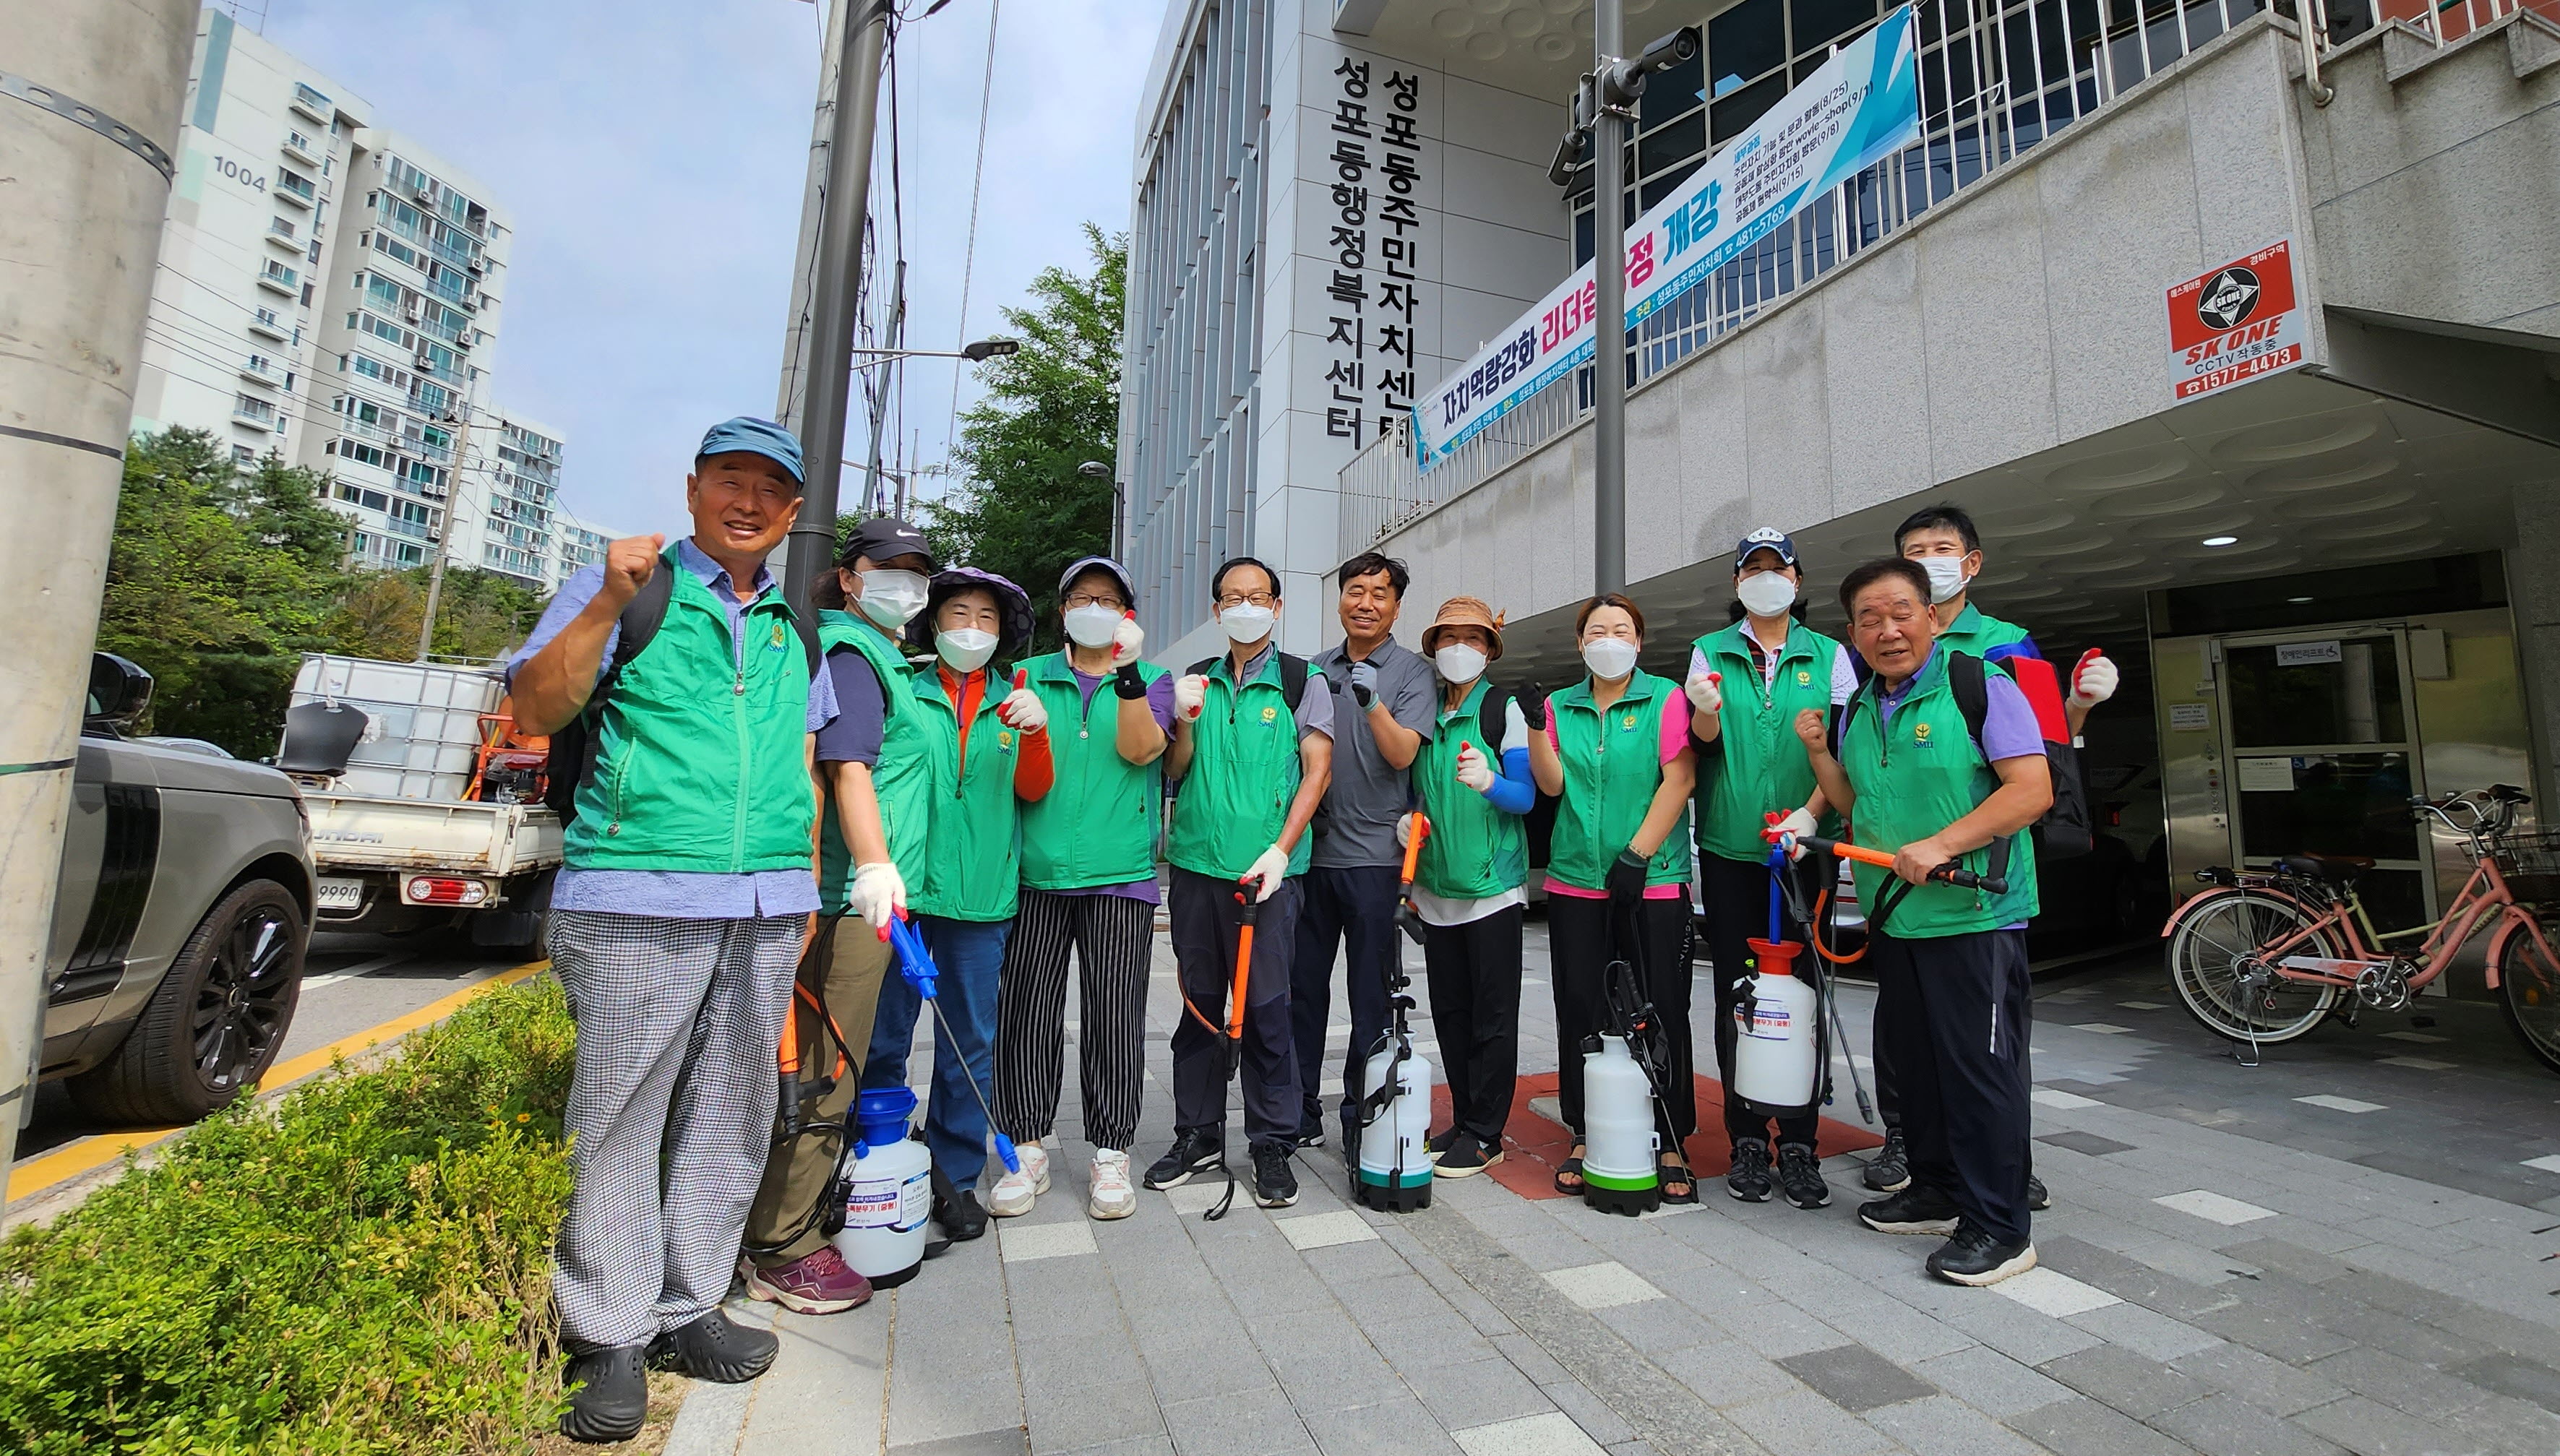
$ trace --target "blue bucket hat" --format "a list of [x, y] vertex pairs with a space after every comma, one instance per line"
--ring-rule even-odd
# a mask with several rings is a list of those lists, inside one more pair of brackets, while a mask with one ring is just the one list
[[740, 415], [717, 424], [706, 433], [697, 452], [697, 459], [722, 453], [743, 451], [761, 455], [782, 465], [797, 484], [806, 482], [801, 444], [792, 433], [773, 421]]

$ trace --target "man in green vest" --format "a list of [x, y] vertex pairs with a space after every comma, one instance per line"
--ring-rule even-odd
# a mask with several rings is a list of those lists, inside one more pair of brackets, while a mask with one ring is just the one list
[[[776, 1054], [794, 973], [817, 907], [812, 735], [835, 716], [831, 681], [812, 674], [793, 611], [763, 564], [800, 509], [802, 465], [798, 441], [773, 422], [738, 417], [706, 433], [686, 486], [694, 534], [668, 549], [662, 536], [621, 541], [564, 585], [508, 669], [516, 717], [527, 730], [555, 734], [582, 722], [591, 754], [579, 771], [549, 922], [553, 967], [567, 992], [579, 1035], [565, 1114], [573, 1181], [553, 1276], [571, 1392], [561, 1431], [579, 1441], [628, 1440], [645, 1419], [649, 1358], [715, 1382], [749, 1381], [769, 1366], [779, 1345], [773, 1334], [732, 1324], [718, 1308], [727, 1292], [746, 1214], [767, 1155], [777, 1099]], [[626, 627], [642, 644], [620, 652]]]
[[1021, 672], [1045, 709], [1054, 771], [1051, 788], [1022, 809], [1021, 899], [1004, 961], [995, 1056], [994, 1114], [999, 1128], [1015, 1140], [1023, 1167], [998, 1179], [987, 1206], [995, 1217], [1027, 1215], [1050, 1179], [1050, 1147], [1062, 1081], [1065, 994], [1070, 950], [1077, 968], [1083, 1131], [1094, 1147], [1086, 1210], [1093, 1219], [1125, 1218], [1137, 1209], [1130, 1162], [1143, 1093], [1145, 1018], [1158, 890], [1155, 844], [1162, 804], [1161, 760], [1175, 717], [1173, 678], [1143, 659], [1145, 635], [1134, 616], [1135, 590], [1125, 567], [1105, 557], [1087, 557], [1068, 566], [1058, 582], [1065, 650], [1024, 662]]
[[839, 715], [817, 733], [815, 753], [829, 805], [821, 817], [821, 929], [799, 971], [803, 995], [793, 1021], [802, 1084], [823, 1090], [803, 1104], [803, 1132], [775, 1146], [747, 1220], [739, 1270], [750, 1296], [810, 1316], [854, 1309], [872, 1297], [869, 1282], [845, 1262], [824, 1231], [825, 1199], [836, 1175], [840, 1143], [832, 1134], [856, 1098], [889, 954], [887, 920], [905, 907], [907, 875], [920, 867], [931, 810], [922, 729], [909, 671], [895, 636], [922, 607], [937, 564], [922, 533], [891, 517], [863, 522], [842, 549], [837, 570], [821, 576], [812, 588], [825, 664]]
[[[1735, 588], [1743, 617], [1728, 628], [1696, 638], [1685, 684], [1692, 736], [1700, 744], [1694, 823], [1715, 994], [1714, 1042], [1723, 1090], [1723, 1117], [1732, 1152], [1727, 1191], [1736, 1200], [1765, 1203], [1772, 1193], [1772, 1170], [1787, 1201], [1804, 1210], [1825, 1207], [1831, 1196], [1815, 1150], [1819, 1118], [1810, 1103], [1801, 1114], [1777, 1119], [1773, 1154], [1770, 1116], [1746, 1109], [1733, 1086], [1738, 1036], [1733, 1014], [1755, 971], [1748, 939], [1769, 933], [1769, 827], [1811, 836], [1829, 808], [1793, 733], [1799, 712], [1832, 713], [1857, 686], [1843, 646], [1792, 617], [1803, 575], [1791, 537], [1765, 526], [1742, 538], [1736, 548]], [[1784, 872], [1795, 878], [1802, 902], [1810, 907], [1836, 869], [1829, 856], [1800, 858]], [[1792, 921], [1781, 924], [1783, 939], [1803, 944], [1802, 929]]]
[[[1910, 1183], [1903, 1191], [1859, 1208], [1860, 1220], [1881, 1232], [1947, 1235], [1925, 1264], [1932, 1275], [1964, 1285], [1991, 1285], [2034, 1266], [2026, 1189], [2029, 1108], [2026, 1063], [2029, 988], [2023, 924], [2036, 910], [2034, 862], [2025, 831], [2052, 802], [2049, 772], [2033, 711], [2004, 672], [1936, 643], [1928, 574], [1913, 561], [1896, 557], [1852, 569], [1840, 588], [1855, 647], [1873, 673], [1842, 712], [1836, 756], [1826, 714], [1801, 710], [1795, 728], [1825, 798], [1846, 817], [1857, 844], [1893, 854], [1892, 871], [1854, 864], [1869, 928], [1867, 963], [1877, 979], [1876, 1034], [1902, 1070], [1903, 1124], [1910, 1147]], [[1958, 699], [1957, 672], [1980, 673], [1988, 699], [1979, 740]], [[1947, 881], [1955, 870], [1990, 883], [1968, 888]]]
[[1300, 1098], [1291, 1025], [1290, 971], [1302, 883], [1312, 855], [1308, 826], [1330, 782], [1334, 699], [1317, 667], [1278, 650], [1275, 633], [1282, 604], [1277, 573], [1250, 557], [1220, 565], [1211, 581], [1212, 601], [1230, 651], [1184, 674], [1176, 683], [1176, 728], [1165, 769], [1179, 783], [1169, 847], [1171, 931], [1185, 1007], [1173, 1037], [1176, 1140], [1144, 1177], [1147, 1188], [1170, 1189], [1224, 1163], [1227, 1005], [1238, 951], [1242, 893], [1258, 903], [1243, 1015], [1241, 1062], [1244, 1119], [1254, 1167], [1253, 1195], [1263, 1208], [1287, 1207], [1297, 1200], [1297, 1183], [1290, 1162], [1299, 1126]]

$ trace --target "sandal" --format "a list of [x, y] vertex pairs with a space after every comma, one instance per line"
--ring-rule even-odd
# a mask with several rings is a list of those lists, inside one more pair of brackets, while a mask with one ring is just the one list
[[1698, 1202], [1694, 1174], [1682, 1163], [1666, 1159], [1658, 1165], [1658, 1182], [1661, 1189], [1662, 1202], [1667, 1205], [1692, 1205]]
[[1559, 1166], [1554, 1178], [1554, 1188], [1558, 1193], [1570, 1196], [1580, 1196], [1585, 1190], [1586, 1185], [1582, 1175], [1584, 1144], [1576, 1143], [1574, 1153]]

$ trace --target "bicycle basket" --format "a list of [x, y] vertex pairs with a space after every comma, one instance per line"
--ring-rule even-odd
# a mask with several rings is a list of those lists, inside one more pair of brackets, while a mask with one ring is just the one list
[[2508, 836], [2499, 843], [2500, 867], [2510, 890], [2519, 900], [2560, 904], [2560, 831], [2544, 831], [2531, 834]]

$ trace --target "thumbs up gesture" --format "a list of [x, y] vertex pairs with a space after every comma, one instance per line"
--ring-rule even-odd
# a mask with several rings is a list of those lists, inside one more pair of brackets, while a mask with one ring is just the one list
[[1045, 728], [1047, 718], [1047, 711], [1041, 699], [1027, 687], [1028, 670], [1017, 669], [1013, 691], [1000, 703], [998, 717], [1009, 726], [1025, 732], [1037, 732]]
[[1692, 675], [1685, 683], [1684, 690], [1697, 713], [1712, 717], [1720, 714], [1722, 703], [1720, 688], [1720, 673], [1711, 671]]

